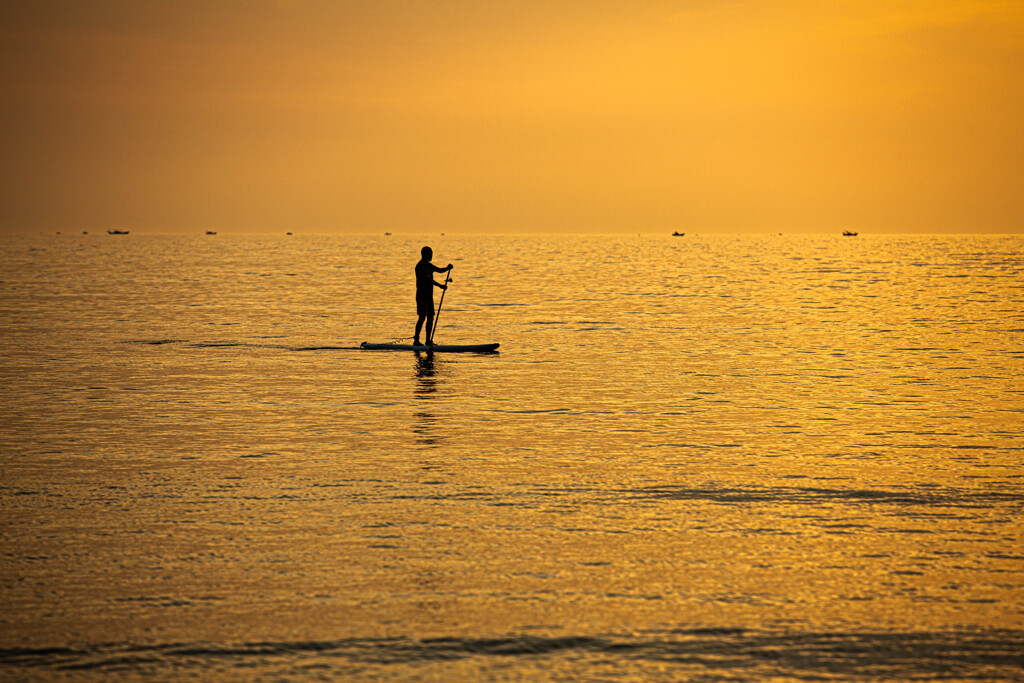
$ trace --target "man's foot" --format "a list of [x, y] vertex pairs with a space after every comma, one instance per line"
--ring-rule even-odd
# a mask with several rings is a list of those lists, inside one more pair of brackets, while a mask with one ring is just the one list
[[419, 346], [421, 343], [418, 337], [415, 337], [413, 341], [413, 345]]

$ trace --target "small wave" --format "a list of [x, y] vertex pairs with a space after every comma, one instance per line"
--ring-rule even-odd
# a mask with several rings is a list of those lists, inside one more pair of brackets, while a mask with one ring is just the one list
[[[711, 487], [652, 486], [619, 491], [621, 495], [642, 499], [681, 500], [698, 500], [725, 503], [739, 503], [800, 504], [816, 506], [828, 503], [868, 503], [901, 506], [918, 506], [964, 508], [989, 508], [1001, 505], [1019, 507], [1024, 504], [1024, 494], [1013, 492], [928, 488], [882, 490], [874, 489], [846, 489], [810, 487]], [[701, 448], [690, 444], [690, 448]]]
[[191, 347], [196, 348], [225, 348], [245, 346], [252, 346], [243, 342], [229, 341], [201, 341], [190, 344]]
[[[128, 340], [116, 343], [127, 344], [152, 345], [185, 344], [190, 348], [208, 348], [212, 349], [223, 348], [244, 348], [277, 349], [291, 351], [345, 350], [360, 350], [359, 346], [342, 346], [329, 344], [296, 346], [261, 342], [257, 343], [232, 340], [207, 340], [194, 342], [178, 339], [159, 339], [155, 340]], [[274, 337], [266, 336], [259, 339], [279, 339], [284, 337]]]
[[180, 643], [149, 645], [118, 644], [75, 647], [9, 648], [0, 650], [0, 670], [16, 676], [41, 671], [107, 673], [145, 672], [147, 676], [161, 673], [244, 671], [256, 678], [288, 676], [317, 665], [321, 674], [341, 675], [358, 671], [364, 676], [413, 674], [427, 666], [467, 660], [498, 666], [505, 675], [517, 670], [523, 675], [539, 677], [552, 666], [571, 666], [585, 679], [588, 666], [601, 667], [613, 661], [624, 678], [655, 665], [664, 672], [664, 666], [672, 666], [676, 672], [719, 677], [791, 677], [797, 680], [818, 680], [840, 676], [885, 679], [937, 678], [964, 680], [1018, 679], [1024, 666], [1024, 631], [999, 629], [939, 632], [769, 633], [730, 628], [670, 630], [636, 635], [587, 635], [411, 638], [403, 637], [228, 644]]

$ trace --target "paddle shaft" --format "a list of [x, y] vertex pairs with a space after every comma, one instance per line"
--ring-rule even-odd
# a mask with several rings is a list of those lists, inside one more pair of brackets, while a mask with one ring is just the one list
[[[429, 340], [433, 342], [435, 332], [438, 324], [440, 312], [446, 290], [444, 289], [435, 315], [433, 327], [430, 331]], [[451, 281], [450, 275], [452, 270], [448, 270], [446, 276], [445, 285], [447, 286]]]

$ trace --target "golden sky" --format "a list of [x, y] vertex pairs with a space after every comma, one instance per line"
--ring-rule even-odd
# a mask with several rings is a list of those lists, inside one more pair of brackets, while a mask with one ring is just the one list
[[1006, 0], [6, 0], [0, 10], [0, 86], [3, 145], [0, 231], [132, 229], [138, 232], [255, 231], [364, 232], [484, 231], [663, 232], [836, 231], [849, 228], [872, 232], [1024, 232], [1024, 1]]

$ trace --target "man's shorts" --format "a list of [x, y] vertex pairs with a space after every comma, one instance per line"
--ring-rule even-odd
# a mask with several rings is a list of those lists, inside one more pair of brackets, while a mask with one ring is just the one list
[[417, 298], [417, 314], [420, 316], [432, 316], [434, 313], [434, 305], [432, 299], [421, 299]]

